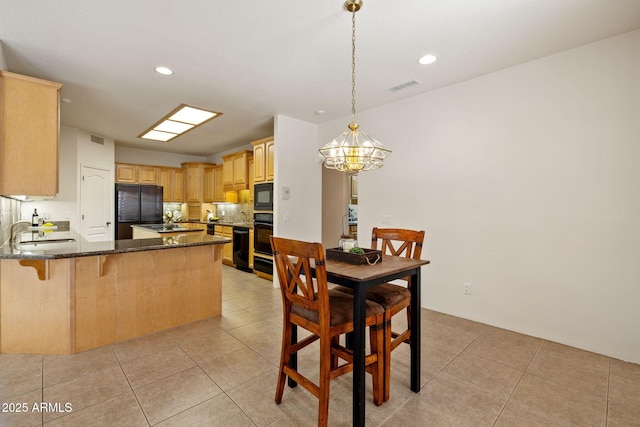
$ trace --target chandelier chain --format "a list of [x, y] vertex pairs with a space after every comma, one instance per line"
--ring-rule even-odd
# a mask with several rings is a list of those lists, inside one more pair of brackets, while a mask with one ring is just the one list
[[355, 91], [355, 34], [356, 10], [355, 6], [352, 11], [352, 72], [351, 76], [352, 80], [352, 124], [356, 124], [355, 115], [356, 108]]

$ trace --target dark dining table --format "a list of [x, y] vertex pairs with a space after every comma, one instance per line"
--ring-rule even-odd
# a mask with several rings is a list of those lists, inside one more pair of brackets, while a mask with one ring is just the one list
[[421, 267], [430, 263], [430, 261], [394, 256], [382, 255], [381, 260], [374, 265], [365, 264], [359, 265], [328, 259], [326, 261], [327, 279], [329, 283], [337, 284], [349, 287], [354, 290], [353, 308], [354, 328], [352, 336], [352, 343], [354, 354], [353, 383], [353, 397], [352, 426], [365, 426], [365, 338], [366, 334], [365, 313], [366, 290], [375, 286], [394, 280], [410, 276], [411, 302], [411, 333], [410, 342], [411, 352], [410, 389], [415, 392], [420, 392], [420, 329]]

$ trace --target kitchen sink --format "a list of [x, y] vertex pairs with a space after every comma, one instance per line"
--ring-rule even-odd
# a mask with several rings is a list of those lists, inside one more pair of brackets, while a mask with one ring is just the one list
[[71, 243], [77, 242], [75, 238], [59, 238], [57, 239], [27, 240], [18, 242], [15, 243], [14, 249], [19, 253], [30, 253], [34, 254], [41, 253], [47, 253], [47, 251], [62, 249], [68, 249]]
[[30, 240], [22, 241], [18, 242], [18, 245], [22, 246], [23, 245], [33, 245], [44, 244], [63, 243], [67, 243], [74, 242], [77, 240], [74, 238], [61, 238], [57, 239], [48, 239], [34, 240]]

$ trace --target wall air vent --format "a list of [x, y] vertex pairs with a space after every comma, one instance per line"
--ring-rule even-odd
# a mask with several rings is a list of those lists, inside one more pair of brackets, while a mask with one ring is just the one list
[[104, 138], [95, 135], [91, 135], [91, 142], [96, 143], [102, 145], [104, 145]]
[[396, 92], [407, 88], [410, 87], [423, 83], [417, 80], [410, 80], [410, 81], [400, 84], [389, 89], [392, 92]]

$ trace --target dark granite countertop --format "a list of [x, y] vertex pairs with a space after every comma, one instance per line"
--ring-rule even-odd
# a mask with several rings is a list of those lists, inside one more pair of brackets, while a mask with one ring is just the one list
[[[9, 243], [0, 246], [0, 259], [56, 259], [103, 255], [154, 250], [159, 250], [183, 247], [231, 243], [231, 239], [205, 234], [187, 234], [175, 236], [144, 239], [133, 239], [98, 242], [89, 242], [73, 232], [64, 233], [53, 233], [43, 238], [37, 244], [22, 245], [18, 247]], [[46, 240], [57, 240], [74, 239], [74, 241], [64, 241], [53, 243], [42, 243]], [[26, 241], [23, 236], [20, 241]]]
[[137, 228], [158, 233], [160, 234], [164, 233], [187, 232], [202, 232], [203, 229], [186, 227], [179, 225], [179, 223], [175, 223], [173, 228], [166, 228], [166, 226], [162, 224], [139, 224], [131, 225], [132, 228]]
[[210, 224], [225, 226], [233, 226], [240, 227], [253, 228], [253, 221], [242, 222], [224, 221], [218, 221], [214, 222], [210, 222]]

